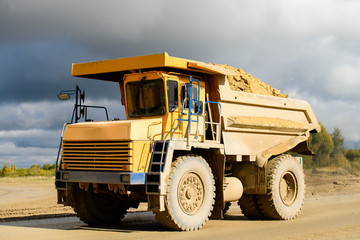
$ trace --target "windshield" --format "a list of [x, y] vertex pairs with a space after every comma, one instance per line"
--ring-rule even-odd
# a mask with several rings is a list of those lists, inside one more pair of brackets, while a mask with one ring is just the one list
[[126, 85], [126, 95], [128, 116], [131, 117], [156, 116], [164, 115], [166, 112], [165, 96], [164, 89], [164, 84], [162, 79], [157, 79], [155, 80], [143, 80], [135, 82], [128, 82]]

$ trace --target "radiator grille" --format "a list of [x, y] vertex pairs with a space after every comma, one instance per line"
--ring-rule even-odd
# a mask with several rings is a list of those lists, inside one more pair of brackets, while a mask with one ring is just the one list
[[132, 165], [133, 147], [131, 142], [127, 141], [104, 141], [100, 142], [78, 141], [63, 141], [62, 162], [62, 169], [69, 170], [77, 170], [122, 171], [132, 171]]

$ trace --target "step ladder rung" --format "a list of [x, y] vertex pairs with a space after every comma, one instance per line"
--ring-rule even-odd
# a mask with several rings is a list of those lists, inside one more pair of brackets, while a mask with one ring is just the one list
[[[161, 151], [154, 151], [153, 154], [161, 154], [159, 155], [163, 154], [163, 152]], [[164, 154], [166, 153], [164, 150]]]
[[167, 141], [155, 141], [153, 148], [153, 150], [150, 163], [149, 173], [158, 173], [162, 171], [164, 166], [165, 166], [165, 161], [169, 144], [169, 142]]
[[161, 165], [159, 164], [164, 165], [164, 162], [160, 163], [161, 162], [152, 162], [152, 165]]

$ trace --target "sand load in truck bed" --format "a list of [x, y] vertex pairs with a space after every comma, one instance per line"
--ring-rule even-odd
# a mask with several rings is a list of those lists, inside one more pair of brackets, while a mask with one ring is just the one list
[[237, 69], [228, 65], [220, 64], [218, 65], [221, 66], [225, 68], [233, 71], [237, 73], [237, 75], [233, 75], [233, 76], [228, 75], [227, 77], [231, 90], [240, 91], [259, 94], [265, 95], [269, 95], [278, 97], [282, 97], [287, 98], [289, 94], [283, 94], [279, 91], [281, 90], [276, 89], [269, 85], [263, 82], [259, 79], [255, 77], [248, 73], [246, 73], [241, 69]]

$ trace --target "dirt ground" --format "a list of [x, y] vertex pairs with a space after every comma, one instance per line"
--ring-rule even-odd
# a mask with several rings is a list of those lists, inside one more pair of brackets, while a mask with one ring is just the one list
[[[74, 216], [74, 212], [71, 207], [67, 207], [57, 204], [56, 191], [54, 185], [54, 178], [46, 178], [35, 177], [31, 178], [0, 178], [0, 221], [5, 221], [22, 220], [44, 218], [55, 217]], [[306, 198], [316, 198], [320, 196], [339, 195], [360, 193], [360, 177], [352, 175], [337, 175], [329, 173], [318, 173], [316, 174], [306, 171]], [[142, 211], [146, 210], [146, 204], [141, 204], [139, 209], [130, 211]]]
[[28, 178], [0, 178], [0, 221], [18, 220], [30, 218], [41, 218], [55, 216], [64, 216], [75, 213], [71, 208], [57, 205], [56, 191], [54, 185], [54, 178], [49, 178], [32, 177]]
[[360, 193], [360, 176], [350, 175], [351, 174], [345, 175], [340, 175], [332, 173], [312, 173], [309, 171], [305, 171], [306, 193], [306, 198], [315, 198], [318, 196], [341, 195], [345, 195], [357, 193]]

